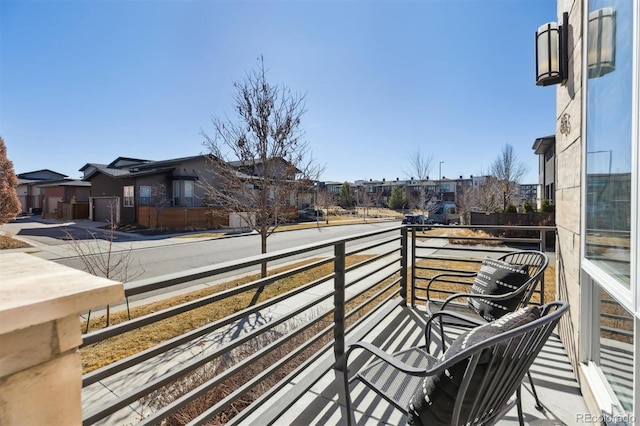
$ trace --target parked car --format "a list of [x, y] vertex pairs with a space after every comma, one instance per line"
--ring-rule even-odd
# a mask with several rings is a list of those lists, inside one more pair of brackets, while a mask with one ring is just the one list
[[319, 209], [317, 210], [310, 208], [307, 209], [299, 211], [299, 220], [302, 221], [310, 221], [323, 220], [324, 218], [324, 212]]
[[402, 224], [426, 224], [431, 223], [424, 215], [418, 214], [407, 214], [403, 217], [402, 222]]
[[428, 219], [435, 223], [448, 225], [451, 223], [459, 223], [460, 219], [456, 204], [452, 202], [438, 202], [429, 210]]

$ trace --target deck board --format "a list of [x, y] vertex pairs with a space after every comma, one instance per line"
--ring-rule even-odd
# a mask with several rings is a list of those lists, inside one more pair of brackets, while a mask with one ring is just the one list
[[[523, 391], [523, 409], [526, 423], [532, 425], [569, 425], [576, 424], [576, 414], [588, 412], [565, 351], [558, 336], [553, 334], [531, 369], [538, 394], [545, 408], [543, 413], [534, 408], [534, 400], [526, 379]], [[342, 402], [342, 374], [332, 369], [272, 424], [279, 425], [298, 425], [302, 426], [339, 425], [345, 424], [344, 418], [345, 410]], [[372, 330], [365, 340], [374, 343], [391, 352], [422, 343], [424, 318], [420, 312], [408, 307], [398, 307]], [[406, 423], [406, 417], [381, 398], [358, 382], [351, 390], [357, 425], [397, 425]], [[259, 408], [239, 425], [251, 425], [260, 424], [260, 416], [265, 408]], [[504, 425], [518, 425], [515, 407], [499, 424]], [[350, 366], [354, 369], [368, 361], [367, 357], [354, 354], [350, 359]], [[286, 388], [279, 395], [284, 395]]]

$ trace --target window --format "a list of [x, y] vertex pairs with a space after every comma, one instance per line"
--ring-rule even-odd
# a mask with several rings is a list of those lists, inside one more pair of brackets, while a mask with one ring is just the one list
[[616, 397], [615, 408], [616, 413], [632, 414], [633, 404], [633, 361], [634, 333], [633, 328], [634, 318], [628, 311], [603, 290], [600, 290], [599, 351], [598, 355], [600, 367], [612, 390]]
[[133, 207], [134, 205], [134, 187], [132, 186], [124, 186], [123, 189], [123, 207]]
[[151, 193], [151, 187], [149, 186], [140, 186], [139, 193], [140, 201], [140, 205], [142, 205], [146, 206], [150, 205]]
[[193, 181], [185, 181], [184, 184], [184, 193], [185, 205], [188, 206], [194, 206], [194, 189], [195, 185]]
[[[607, 74], [587, 79], [586, 122], [586, 166], [585, 257], [604, 272], [615, 277], [619, 283], [629, 288], [630, 268], [632, 129], [633, 7], [633, 3], [625, 0], [589, 0], [589, 13], [605, 8], [613, 8], [616, 17], [615, 44], [615, 69]], [[588, 34], [587, 43], [597, 39], [597, 34]]]
[[175, 206], [179, 206], [181, 205], [180, 196], [181, 193], [180, 188], [180, 181], [173, 181], [173, 205]]

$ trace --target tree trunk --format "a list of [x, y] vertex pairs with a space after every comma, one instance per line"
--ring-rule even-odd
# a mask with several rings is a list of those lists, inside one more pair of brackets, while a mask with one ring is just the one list
[[[267, 253], [267, 229], [263, 229], [261, 233], [261, 253], [263, 254]], [[267, 276], [267, 263], [266, 261], [262, 263], [261, 268], [261, 277], [264, 278]], [[262, 291], [262, 288], [259, 290]]]

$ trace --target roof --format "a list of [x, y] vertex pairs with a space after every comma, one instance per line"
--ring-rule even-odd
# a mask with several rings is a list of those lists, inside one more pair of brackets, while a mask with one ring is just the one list
[[38, 185], [40, 187], [57, 187], [61, 186], [72, 187], [90, 187], [92, 183], [84, 181], [75, 179], [66, 179], [60, 181], [48, 182]]
[[83, 171], [89, 168], [90, 167], [107, 167], [107, 165], [105, 164], [91, 163], [87, 163], [79, 169], [79, 171]]
[[555, 135], [551, 135], [545, 137], [537, 138], [534, 142], [532, 148], [537, 156], [545, 153], [551, 146], [555, 144], [556, 140]]
[[151, 162], [151, 160], [139, 159], [127, 157], [119, 157], [106, 166], [109, 168], [123, 168], [128, 167], [135, 166]]
[[57, 180], [62, 179], [67, 177], [67, 175], [47, 169], [39, 170], [17, 174], [18, 179], [31, 180], [29, 181], [52, 180]]
[[135, 177], [151, 175], [156, 174], [171, 173], [176, 169], [173, 167], [162, 167], [160, 168], [156, 168], [148, 169], [137, 171], [138, 170], [133, 171], [129, 170], [127, 173], [116, 177], [120, 178]]
[[91, 178], [98, 173], [101, 173], [108, 176], [116, 178], [130, 175], [129, 170], [126, 170], [114, 168], [109, 168], [108, 166], [93, 164], [89, 164], [96, 168], [93, 170], [82, 179], [86, 181]]
[[194, 156], [190, 156], [158, 161], [150, 161], [144, 164], [135, 167], [135, 168], [142, 169], [153, 168], [157, 167], [171, 164], [175, 164], [203, 157], [208, 157], [208, 155], [196, 155]]
[[[262, 164], [265, 162], [261, 159], [252, 159], [254, 160], [248, 159], [250, 160], [244, 160], [228, 161], [227, 164], [232, 167], [237, 168], [254, 167]], [[273, 157], [269, 160], [277, 160], [281, 162], [295, 167], [293, 163], [281, 157]], [[296, 173], [302, 172], [296, 166]]]
[[[170, 173], [176, 169], [172, 166], [183, 162], [203, 157], [207, 157], [210, 155], [195, 155], [189, 156], [157, 161], [136, 159], [125, 157], [119, 157], [107, 165], [102, 164], [90, 163], [85, 164], [79, 171], [84, 171], [92, 167], [95, 168], [83, 178], [89, 181], [95, 174], [100, 173], [115, 178], [125, 178]], [[182, 177], [187, 178], [197, 179], [196, 175], [183, 174]]]

